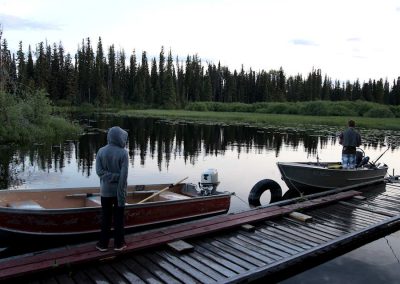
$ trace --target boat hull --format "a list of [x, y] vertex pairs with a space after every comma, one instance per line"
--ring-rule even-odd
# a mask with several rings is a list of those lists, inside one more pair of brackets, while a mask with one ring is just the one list
[[[10, 242], [24, 238], [32, 238], [44, 240], [51, 240], [80, 239], [99, 235], [101, 218], [101, 206], [94, 207], [61, 209], [39, 209], [35, 210], [27, 209], [18, 209], [6, 207], [0, 207], [0, 234], [2, 237], [3, 241]], [[225, 213], [229, 210], [231, 193], [221, 193], [215, 195], [194, 197], [189, 199], [160, 201], [137, 204], [130, 204], [125, 206], [125, 229], [128, 231], [135, 231], [145, 227], [151, 227], [166, 223], [175, 222], [221, 214]]]
[[278, 162], [277, 164], [282, 176], [289, 189], [302, 191], [304, 192], [328, 190], [345, 187], [355, 187], [373, 183], [376, 182], [383, 182], [385, 176], [388, 168], [384, 166], [377, 168], [340, 169], [338, 168], [329, 168], [329, 165], [339, 165], [336, 163], [326, 163], [324, 167], [313, 163], [284, 163]]

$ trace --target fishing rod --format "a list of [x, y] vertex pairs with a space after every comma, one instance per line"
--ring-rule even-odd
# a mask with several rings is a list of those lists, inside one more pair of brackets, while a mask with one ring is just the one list
[[390, 149], [390, 145], [388, 145], [388, 147], [377, 159], [373, 162], [372, 163], [374, 166], [378, 160]]

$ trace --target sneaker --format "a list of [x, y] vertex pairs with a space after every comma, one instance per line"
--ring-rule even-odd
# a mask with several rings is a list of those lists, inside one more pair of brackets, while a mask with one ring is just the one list
[[114, 251], [120, 251], [124, 250], [127, 246], [126, 243], [122, 243], [121, 245], [118, 245], [114, 247]]
[[96, 249], [100, 251], [100, 252], [104, 252], [108, 250], [108, 248], [100, 244], [102, 243], [99, 242], [97, 243], [96, 244]]

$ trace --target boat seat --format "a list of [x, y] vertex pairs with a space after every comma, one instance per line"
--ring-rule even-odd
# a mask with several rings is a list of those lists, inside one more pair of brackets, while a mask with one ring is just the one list
[[190, 197], [186, 196], [185, 195], [172, 192], [164, 192], [160, 194], [160, 197], [164, 200], [181, 200], [190, 199]]
[[26, 200], [28, 201], [23, 201], [11, 202], [7, 204], [8, 207], [18, 209], [30, 209], [35, 210], [44, 209], [40, 204], [35, 201], [31, 200]]

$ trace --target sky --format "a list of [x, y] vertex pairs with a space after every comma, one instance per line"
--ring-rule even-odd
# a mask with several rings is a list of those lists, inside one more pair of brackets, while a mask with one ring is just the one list
[[62, 42], [66, 51], [75, 54], [82, 39], [90, 37], [94, 50], [101, 36], [104, 48], [114, 44], [117, 50], [124, 50], [129, 58], [134, 48], [139, 59], [141, 52], [146, 51], [149, 58], [158, 57], [162, 46], [184, 61], [188, 55], [198, 54], [204, 64], [208, 62], [228, 66], [230, 70], [240, 70], [243, 64], [245, 71], [276, 70], [282, 67], [288, 77], [300, 74], [305, 76], [314, 69], [321, 69], [323, 75], [327, 75], [334, 80], [365, 81], [369, 79], [388, 79], [390, 83], [400, 75], [400, 0], [199, 0], [115, 0], [111, 1], [95, 0], [70, 0], [66, 1], [48, 0], [0, 0], [0, 23], [3, 29], [3, 38], [7, 39], [10, 49], [16, 51], [21, 40], [26, 51], [29, 44], [34, 48], [41, 41], [51, 44]]

